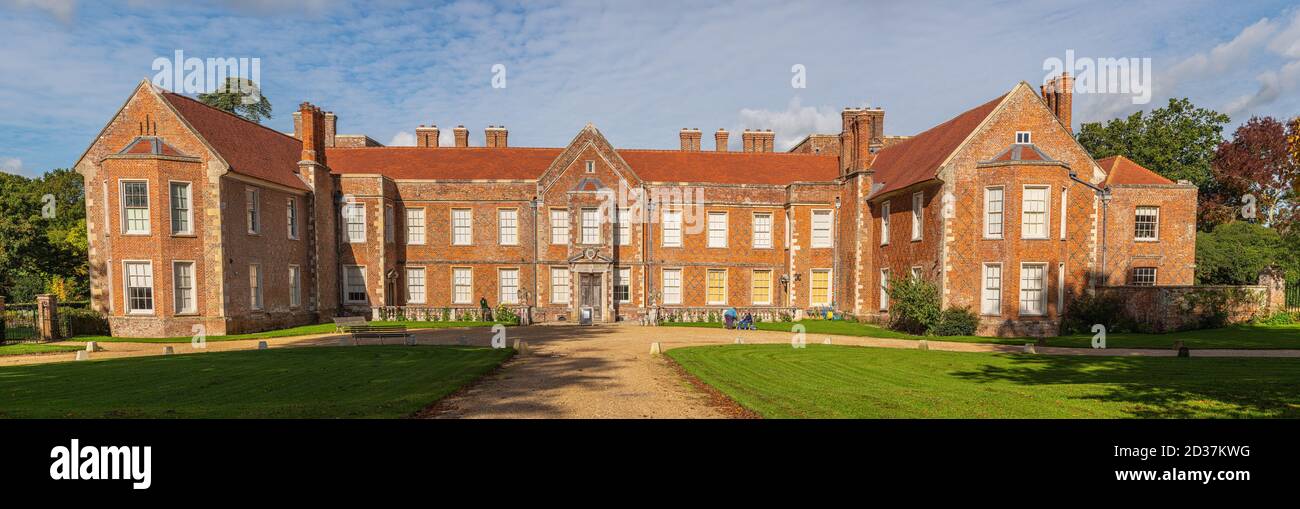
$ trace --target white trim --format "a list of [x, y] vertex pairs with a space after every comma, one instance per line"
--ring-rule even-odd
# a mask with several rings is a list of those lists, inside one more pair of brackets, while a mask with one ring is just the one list
[[1065, 262], [1058, 262], [1057, 267], [1057, 307], [1056, 312], [1057, 316], [1061, 316], [1064, 308], [1065, 290]]
[[244, 192], [246, 204], [245, 209], [245, 216], [248, 235], [259, 235], [261, 230], [262, 218], [260, 204], [260, 188], [253, 186], [245, 186]]
[[[173, 315], [186, 315], [197, 314], [197, 285], [198, 281], [197, 268], [197, 263], [193, 260], [172, 260], [172, 269]], [[177, 284], [178, 280], [176, 267], [179, 265], [188, 265], [190, 270], [189, 297], [191, 303], [191, 307], [183, 309], [176, 306], [176, 297], [180, 294]]]
[[[451, 300], [453, 304], [472, 304], [473, 291], [474, 271], [472, 266], [455, 266], [450, 267], [451, 271], [450, 286], [451, 284]], [[468, 290], [467, 299], [463, 301], [457, 299], [456, 291], [457, 287], [456, 276], [458, 270], [463, 270], [468, 272], [469, 277], [467, 286]]]
[[[981, 279], [980, 315], [984, 316], [1001, 316], [1002, 312], [1005, 282], [1005, 273], [1002, 262], [986, 262], [982, 264]], [[997, 288], [990, 288], [989, 283], [989, 268], [997, 267]], [[996, 291], [996, 311], [990, 312], [987, 306], [991, 296], [992, 291]]]
[[[550, 227], [550, 245], [568, 245], [571, 241], [571, 219], [569, 209], [565, 208], [548, 208], [548, 220]], [[563, 213], [564, 219], [563, 230], [564, 242], [556, 242], [556, 213]]]
[[[809, 297], [809, 306], [829, 306], [833, 300], [833, 276], [832, 269], [826, 268], [821, 269], [809, 269], [809, 281], [808, 285]], [[826, 272], [827, 276], [826, 282], [827, 286], [826, 291], [826, 301], [818, 302], [813, 302], [813, 282], [816, 280], [813, 274]]]
[[264, 277], [261, 263], [250, 263], [248, 266], [249, 271], [250, 299], [250, 310], [260, 311], [265, 309], [264, 294]]
[[[1151, 205], [1142, 205], [1134, 207], [1134, 242], [1159, 242], [1160, 226], [1160, 207]], [[1154, 237], [1138, 237], [1136, 229], [1138, 213], [1140, 209], [1154, 209], [1155, 214]]]
[[[369, 302], [369, 293], [367, 267], [364, 265], [341, 265], [342, 275], [342, 296], [344, 304], [364, 304]], [[349, 286], [351, 282], [348, 276], [348, 268], [357, 268], [361, 277], [361, 286], [365, 297], [360, 300], [349, 299]]]
[[[771, 269], [751, 269], [751, 305], [771, 305], [774, 285], [774, 271]], [[761, 301], [756, 299], [754, 290], [756, 281], [755, 274], [763, 273], [767, 275], [767, 291], [768, 299]]]
[[[520, 270], [518, 267], [497, 267], [498, 279], [497, 283], [498, 289], [498, 304], [519, 304], [519, 299], [518, 292], [521, 287]], [[506, 293], [504, 284], [505, 278], [501, 277], [508, 272], [514, 272], [514, 292], [510, 293]]]
[[[1022, 184], [1021, 205], [1021, 234], [1020, 238], [1023, 240], [1043, 240], [1051, 238], [1050, 231], [1052, 202], [1051, 201], [1051, 184]], [[1041, 236], [1026, 236], [1026, 230], [1027, 226], [1026, 215], [1027, 191], [1031, 189], [1043, 189], [1043, 220], [1042, 222], [1043, 232]]]
[[[454, 246], [469, 246], [473, 245], [473, 208], [458, 207], [449, 209], [450, 223], [450, 244]], [[466, 242], [457, 242], [457, 212], [464, 212], [468, 223], [465, 228], [466, 230]]]
[[887, 311], [889, 306], [889, 294], [888, 296], [890, 273], [890, 269], [884, 267], [880, 272], [879, 293], [878, 297], [880, 306], [879, 307], [880, 311]]
[[[682, 223], [683, 211], [674, 207], [673, 209], [662, 209], [660, 213], [661, 247], [670, 248], [680, 248], [683, 244], [683, 227]], [[668, 231], [668, 225], [670, 224], [666, 217], [672, 213], [676, 218], [674, 231], [676, 231], [676, 241], [669, 244]]]
[[289, 279], [289, 309], [297, 309], [302, 307], [302, 273], [301, 266], [297, 264], [288, 264], [287, 275]]
[[[363, 244], [367, 242], [368, 234], [367, 213], [367, 205], [363, 202], [348, 202], [343, 205], [342, 211], [344, 242], [350, 244]], [[349, 219], [355, 216], [359, 218], [360, 232], [359, 240], [353, 238], [349, 228], [350, 223]], [[360, 214], [351, 211], [360, 209]]]
[[[496, 212], [498, 239], [498, 245], [505, 246], [519, 246], [519, 221], [519, 209], [511, 207], [497, 207]], [[503, 212], [509, 212], [513, 213], [513, 232], [514, 242], [506, 242], [504, 239], [505, 232], [502, 227]]]
[[[720, 269], [712, 268], [706, 269], [706, 305], [727, 305], [729, 269], [724, 268]], [[710, 289], [710, 275], [716, 272], [722, 272], [722, 300], [718, 301], [711, 300]]]
[[[572, 296], [572, 273], [568, 266], [550, 266], [550, 277], [551, 293], [550, 302], [553, 304], [571, 304]], [[556, 281], [557, 271], [563, 271], [564, 277], [564, 283], [560, 286]], [[564, 293], [564, 299], [557, 298], [559, 294], [555, 289], [562, 288]]]
[[1061, 192], [1061, 211], [1059, 219], [1060, 224], [1059, 227], [1060, 232], [1059, 235], [1060, 240], [1066, 240], [1068, 228], [1067, 226], [1068, 212], [1068, 187], [1062, 185]]
[[[195, 234], [194, 217], [193, 183], [190, 181], [168, 180], [168, 220], [172, 236], [189, 236]], [[171, 186], [175, 184], [184, 184], [186, 189], [185, 194], [186, 206], [186, 221], [187, 229], [180, 231], [176, 230], [174, 218], [172, 214], [175, 210], [175, 198], [172, 194]]]
[[[670, 268], [665, 267], [661, 269], [661, 289], [663, 289], [663, 304], [668, 305], [678, 305], [682, 304], [683, 297], [682, 293], [683, 273], [683, 269], [679, 267]], [[668, 278], [666, 277], [669, 272], [676, 273], [676, 298], [670, 302], [669, 297], [667, 290], [668, 286], [666, 283]], [[706, 295], [707, 293], [707, 280], [706, 282]]]
[[[407, 245], [426, 245], [428, 235], [427, 218], [427, 209], [424, 207], [411, 207], [409, 208], [404, 208], [404, 225], [406, 230], [404, 239]], [[413, 230], [411, 214], [416, 211], [419, 211], [419, 225]], [[419, 242], [412, 242], [412, 231], [417, 230], [419, 233]]]
[[[772, 249], [774, 246], [773, 232], [774, 224], [774, 214], [770, 212], [753, 212], [751, 219], [751, 247], [755, 249]], [[765, 215], [767, 222], [767, 240], [766, 245], [760, 245], [758, 241], [758, 218]]]
[[[983, 238], [990, 240], [1001, 240], [1005, 238], [1006, 220], [1006, 198], [1004, 186], [999, 185], [997, 186], [984, 186], [983, 228]], [[991, 224], [990, 219], [991, 212], [990, 209], [991, 200], [990, 191], [996, 190], [998, 194], [999, 211], [997, 213], [999, 219], [998, 224], [1000, 232], [996, 234], [989, 234]]]
[[298, 206], [298, 201], [296, 196], [290, 196], [286, 198], [286, 232], [288, 240], [300, 240], [300, 232]]
[[912, 209], [911, 213], [912, 223], [911, 241], [919, 241], [923, 239], [924, 207], [924, 190], [912, 193]]
[[[583, 207], [579, 209], [580, 214], [579, 221], [579, 238], [577, 244], [582, 245], [598, 245], [602, 244], [603, 238], [601, 216], [599, 207]], [[587, 237], [588, 228], [587, 221], [589, 212], [594, 221], [595, 225], [590, 228], [595, 230], [594, 241], [589, 241]]]
[[[136, 259], [132, 260], [122, 260], [123, 293], [125, 314], [130, 315], [156, 315], [158, 306], [157, 303], [156, 286], [152, 268], [152, 260], [147, 260]], [[131, 274], [128, 265], [135, 265], [138, 264], [145, 264], [148, 268], [149, 287], [150, 293], [149, 299], [151, 307], [146, 310], [139, 310], [133, 309], [130, 299], [130, 290], [132, 287], [130, 281]]]
[[[810, 244], [810, 248], [834, 248], [834, 239], [835, 217], [833, 209], [811, 209], [810, 214], [811, 231]], [[825, 240], [819, 243], [817, 239], [818, 223], [817, 218], [820, 214], [827, 217], [825, 226], [826, 236]]]
[[[622, 304], [631, 303], [631, 294], [632, 271], [631, 267], [614, 267], [612, 274], [612, 282], [611, 289], [614, 302]], [[617, 289], [620, 286], [627, 286], [626, 299], [619, 299]], [[621, 273], [627, 270], [628, 278], [622, 278]]]
[[[1017, 307], [1019, 316], [1047, 316], [1047, 299], [1049, 290], [1047, 286], [1048, 276], [1048, 264], [1045, 262], [1021, 262], [1018, 277]], [[1039, 292], [1038, 304], [1040, 308], [1040, 312], [1027, 312], [1024, 303], [1024, 296], [1026, 291], [1025, 284], [1025, 272], [1027, 267], [1038, 267], [1042, 269], [1038, 279], [1040, 287], [1036, 290]]]
[[[405, 299], [407, 304], [426, 304], [428, 299], [428, 272], [425, 266], [408, 266], [404, 268]], [[421, 293], [418, 299], [413, 298], [411, 288], [416, 286], [420, 287]], [[412, 285], [412, 272], [419, 272], [419, 285]]]
[[[1017, 144], [1032, 144], [1032, 131], [1016, 131], [1014, 143]], [[1021, 137], [1022, 133], [1024, 136], [1023, 142]]]
[[[119, 195], [118, 193], [119, 204], [120, 226], [121, 235], [126, 236], [146, 236], [151, 235], [152, 229], [152, 211], [151, 207], [152, 201], [150, 194], [151, 185], [148, 179], [132, 178], [118, 178]], [[145, 184], [145, 195], [146, 203], [144, 208], [145, 212], [145, 227], [143, 231], [130, 231], [128, 222], [125, 189], [125, 183], [139, 183], [141, 182]]]
[[[727, 248], [729, 243], [728, 241], [729, 229], [729, 211], [718, 211], [706, 211], [706, 248]], [[714, 245], [714, 223], [713, 219], [716, 214], [722, 216], [721, 233], [721, 245]]]
[[888, 198], [881, 202], [880, 209], [881, 222], [880, 229], [881, 240], [880, 245], [885, 246], [889, 244], [890, 230], [890, 202]]

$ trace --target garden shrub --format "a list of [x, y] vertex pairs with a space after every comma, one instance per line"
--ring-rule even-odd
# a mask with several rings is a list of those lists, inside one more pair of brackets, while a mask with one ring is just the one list
[[1290, 325], [1296, 323], [1295, 317], [1291, 313], [1284, 311], [1280, 311], [1258, 322], [1264, 325]]
[[899, 278], [891, 281], [888, 290], [890, 319], [889, 328], [911, 334], [925, 334], [938, 324], [940, 317], [940, 301], [937, 287], [928, 281], [914, 278]]
[[501, 304], [496, 309], [493, 317], [495, 321], [506, 323], [513, 323], [517, 324], [519, 319], [518, 315], [510, 308], [503, 304]]
[[979, 317], [967, 307], [955, 308], [950, 308], [943, 311], [937, 324], [932, 330], [933, 334], [939, 336], [967, 336], [974, 335], [979, 325]]
[[59, 318], [66, 326], [65, 332], [70, 336], [85, 335], [110, 335], [110, 328], [107, 320], [101, 313], [85, 309], [65, 308], [61, 306], [58, 310]]
[[1109, 294], [1092, 294], [1084, 293], [1073, 300], [1066, 315], [1062, 321], [1061, 328], [1064, 333], [1071, 334], [1091, 333], [1092, 325], [1101, 324], [1105, 326], [1107, 331], [1111, 333], [1136, 331], [1137, 327], [1136, 322], [1127, 314], [1124, 301], [1119, 297]]

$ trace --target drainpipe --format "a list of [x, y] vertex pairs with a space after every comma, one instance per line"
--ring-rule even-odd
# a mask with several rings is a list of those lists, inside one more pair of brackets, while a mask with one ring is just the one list
[[841, 198], [836, 195], [834, 203], [835, 209], [834, 216], [835, 220], [832, 225], [833, 229], [833, 247], [832, 252], [833, 264], [832, 279], [828, 283], [833, 285], [834, 291], [831, 296], [832, 300], [831, 305], [832, 310], [838, 309], [840, 292], [842, 285], [835, 283], [841, 276], [839, 268], [840, 241], [839, 230]]
[[[1079, 178], [1076, 173], [1072, 168], [1069, 173], [1070, 179], [1086, 186], [1094, 191], [1100, 197], [1102, 204], [1101, 227], [1101, 238], [1099, 272], [1103, 277], [1108, 277], [1106, 270], [1107, 248], [1106, 249], [1108, 214], [1108, 205], [1111, 200], [1112, 196], [1111, 192], [1109, 188], [1102, 188]], [[1093, 286], [1096, 287], [1096, 276], [1093, 279]]]

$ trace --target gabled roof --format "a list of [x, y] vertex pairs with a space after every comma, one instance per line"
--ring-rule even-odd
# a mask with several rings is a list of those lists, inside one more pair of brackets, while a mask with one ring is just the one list
[[1103, 185], [1172, 185], [1174, 182], [1142, 166], [1123, 156], [1112, 156], [1096, 161], [1107, 175]]
[[727, 152], [703, 151], [646, 150], [625, 149], [617, 150], [619, 154], [643, 180], [650, 182], [684, 182], [707, 183], [787, 185], [794, 182], [833, 182], [839, 175], [839, 160], [837, 156], [829, 155], [765, 152]]
[[974, 130], [991, 114], [1008, 94], [1004, 94], [913, 137], [886, 147], [877, 154], [871, 166], [874, 171], [874, 182], [882, 184], [873, 196], [904, 188], [913, 184], [935, 178], [940, 167], [953, 152], [957, 150]]
[[302, 142], [293, 137], [179, 94], [164, 91], [159, 93], [197, 132], [230, 166], [230, 171], [296, 189], [306, 190], [308, 186], [295, 174], [302, 149]]
[[561, 152], [560, 148], [475, 147], [429, 148], [421, 147], [370, 147], [366, 148], [326, 148], [326, 162], [334, 174], [379, 174], [395, 179], [439, 179], [462, 180], [475, 179], [498, 180], [530, 180], [538, 178]]

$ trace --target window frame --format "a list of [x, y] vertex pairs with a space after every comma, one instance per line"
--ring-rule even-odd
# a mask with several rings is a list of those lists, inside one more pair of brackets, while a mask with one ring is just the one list
[[261, 263], [250, 263], [248, 266], [249, 273], [250, 297], [250, 310], [255, 311], [261, 311], [265, 310], [264, 294], [264, 276]]
[[[1015, 131], [1015, 144], [1020, 145], [1027, 145], [1033, 143], [1032, 138], [1032, 131]], [[1024, 135], [1024, 141], [1021, 141], [1021, 135]]]
[[[572, 296], [571, 288], [572, 286], [572, 273], [569, 267], [551, 266], [550, 271], [551, 297], [550, 300], [552, 304], [571, 304]], [[562, 285], [557, 283], [557, 275], [562, 272], [564, 274]], [[556, 288], [563, 288], [563, 299], [558, 299], [559, 293]]]
[[[683, 244], [683, 227], [682, 223], [683, 213], [682, 209], [665, 209], [661, 211], [661, 247], [668, 248], [680, 248]], [[676, 240], [672, 243], [669, 242], [668, 231], [674, 231]], [[675, 217], [675, 221], [670, 222], [666, 219], [671, 215]], [[674, 224], [676, 227], [670, 230], [669, 225]]]
[[[193, 195], [193, 187], [192, 182], [188, 181], [168, 180], [169, 196], [169, 221], [172, 236], [190, 236], [195, 235], [193, 208], [194, 210]], [[179, 184], [185, 186], [185, 194], [184, 199], [186, 204], [184, 221], [186, 225], [185, 230], [177, 230], [176, 225], [176, 197], [174, 186]]]
[[912, 193], [912, 207], [911, 216], [912, 224], [911, 241], [920, 241], [923, 239], [924, 205], [924, 190]]
[[[367, 214], [367, 208], [365, 203], [361, 202], [349, 202], [344, 204], [343, 210], [344, 232], [345, 243], [352, 244], [363, 244], [367, 242], [368, 235]], [[353, 237], [351, 226], [355, 224], [360, 226], [359, 239]], [[354, 218], [359, 219], [355, 223], [349, 220]]]
[[[428, 230], [426, 218], [427, 211], [426, 207], [411, 207], [404, 209], [404, 224], [406, 232], [405, 239], [406, 245], [426, 245], [428, 240]], [[416, 221], [419, 223], [413, 225], [412, 213], [418, 213], [419, 217]], [[411, 240], [418, 236], [418, 242]], [[413, 232], [418, 232], [418, 235], [413, 235]]]
[[[682, 305], [682, 283], [683, 269], [679, 267], [674, 268], [661, 268], [661, 286], [663, 293], [663, 305]], [[669, 273], [675, 274], [675, 281], [676, 285], [672, 287], [676, 291], [672, 294], [669, 293], [668, 276]], [[675, 295], [675, 298], [670, 301], [670, 295]]]
[[[428, 287], [427, 268], [423, 266], [408, 266], [404, 268], [405, 284], [406, 289], [405, 294], [407, 304], [427, 304], [428, 296]], [[412, 284], [415, 280], [412, 276], [418, 272], [419, 277], [419, 285]], [[414, 288], [419, 288], [419, 297], [417, 300], [412, 290]]]
[[[450, 244], [453, 246], [470, 246], [474, 245], [473, 236], [473, 208], [457, 207], [449, 210], [451, 233]], [[462, 242], [458, 240], [459, 236], [458, 229], [463, 228], [457, 224], [457, 217], [458, 213], [465, 213], [464, 218], [466, 223], [463, 227], [465, 231], [465, 240]]]
[[[451, 281], [450, 281], [452, 293], [451, 297], [453, 304], [472, 304], [474, 277], [474, 271], [472, 267], [464, 266], [453, 266], [451, 269]], [[468, 283], [464, 285], [467, 291], [466, 296], [466, 300], [462, 301], [457, 298], [457, 286], [463, 286], [457, 283], [457, 271], [465, 271], [468, 275]]]
[[300, 240], [299, 222], [299, 217], [296, 196], [291, 196], [286, 198], [286, 222], [287, 238], [290, 240]]
[[[124, 307], [127, 315], [155, 315], [157, 311], [156, 294], [155, 288], [156, 284], [153, 274], [153, 264], [152, 260], [131, 259], [133, 260], [122, 260], [123, 269], [122, 274], [123, 280], [122, 285], [123, 289]], [[150, 283], [148, 287], [149, 293], [147, 297], [150, 306], [148, 309], [140, 308], [138, 309], [132, 306], [130, 290], [133, 288], [146, 288], [142, 286], [138, 287], [132, 286], [131, 281], [132, 274], [130, 268], [133, 265], [144, 265], [147, 269], [146, 275]]]
[[289, 279], [289, 309], [297, 309], [302, 307], [302, 297], [301, 293], [302, 287], [302, 275], [301, 266], [297, 264], [288, 264], [287, 274]]
[[[727, 305], [728, 282], [729, 274], [729, 270], [725, 268], [708, 268], [706, 271], [706, 293], [705, 297], [706, 305], [715, 306], [723, 306]], [[713, 275], [721, 272], [721, 281], [722, 285], [720, 289], [722, 299], [718, 301], [712, 300], [712, 292], [711, 279]]]
[[[810, 212], [810, 247], [814, 249], [828, 249], [834, 247], [834, 227], [835, 217], [833, 209], [812, 209]], [[818, 216], [826, 216], [825, 227], [825, 238], [824, 242], [818, 242]]]
[[[706, 247], [717, 249], [719, 248], [724, 249], [728, 247], [729, 223], [729, 211], [708, 211], [706, 214]], [[714, 220], [715, 216], [721, 216], [721, 220], [720, 239], [721, 245], [715, 245], [714, 228]]]
[[[579, 245], [601, 245], [603, 238], [600, 217], [600, 209], [597, 207], [584, 207], [580, 209], [580, 220]], [[594, 232], [593, 236], [594, 240], [589, 240], [588, 235], [589, 231]], [[589, 216], [594, 221], [594, 225], [588, 225]]]
[[385, 244], [396, 244], [397, 221], [396, 220], [396, 207], [392, 204], [385, 204], [384, 213], [384, 240]]
[[[1049, 289], [1048, 286], [1048, 264], [1045, 262], [1021, 262], [1020, 267], [1018, 290], [1018, 316], [1048, 316], [1047, 301]], [[1042, 311], [1037, 313], [1026, 311], [1025, 302], [1025, 292], [1035, 290], [1026, 288], [1026, 268], [1035, 267], [1041, 269], [1039, 280], [1039, 288], [1035, 289], [1039, 292], [1039, 297], [1037, 301]]]
[[[999, 186], [988, 186], [984, 187], [983, 229], [983, 238], [990, 240], [1001, 240], [1005, 238], [1006, 223], [1005, 218], [1006, 213], [1005, 209], [1006, 205], [1005, 186], [997, 185]], [[996, 191], [997, 195], [998, 210], [994, 213], [991, 209], [992, 199], [992, 191]], [[998, 229], [998, 233], [990, 233], [990, 227], [994, 224], [996, 224]], [[997, 219], [996, 223], [991, 221], [992, 215], [996, 215]]]
[[[119, 179], [119, 201], [121, 228], [121, 236], [146, 236], [151, 235], [152, 222], [151, 220], [152, 212], [151, 208], [150, 183], [148, 179], [129, 178], [131, 179]], [[126, 184], [144, 183], [144, 207], [128, 207], [127, 202]], [[129, 209], [144, 209], [143, 225], [143, 230], [134, 230], [130, 229]]]
[[[751, 247], [755, 249], [774, 249], [773, 236], [774, 217], [772, 212], [753, 212], [751, 220]], [[767, 222], [766, 229], [766, 246], [759, 243], [759, 217], [766, 217]]]
[[[631, 302], [631, 288], [632, 272], [630, 267], [616, 267], [613, 272], [612, 290], [614, 302], [625, 304]], [[619, 287], [623, 287], [622, 298], [620, 298], [619, 291]], [[627, 272], [627, 277], [623, 277], [623, 272]]]
[[[367, 267], [364, 265], [342, 265], [342, 276], [343, 304], [365, 304], [369, 302], [369, 295]], [[360, 278], [361, 293], [364, 297], [359, 300], [350, 299], [351, 288], [353, 284], [349, 274], [349, 269], [355, 269]]]
[[[809, 269], [809, 299], [808, 297], [809, 306], [830, 306], [834, 300], [833, 293], [833, 281], [832, 270], [828, 268]], [[826, 295], [824, 302], [814, 302], [815, 289], [814, 284], [816, 281], [816, 274], [822, 274], [826, 274]]]
[[[1005, 273], [1001, 262], [986, 262], [982, 264], [981, 279], [981, 305], [980, 312], [981, 316], [1002, 316], [1002, 302], [1004, 294]], [[997, 268], [997, 273], [996, 277], [997, 283], [996, 289], [989, 286], [990, 281], [989, 268]], [[995, 312], [990, 312], [988, 306], [990, 301], [993, 301], [995, 306]], [[990, 299], [990, 291], [994, 291], [997, 294], [995, 299]]]
[[631, 208], [615, 208], [616, 218], [614, 233], [615, 239], [615, 245], [622, 246], [627, 246], [631, 245], [632, 235]]
[[[1046, 240], [1051, 238], [1050, 226], [1051, 224], [1051, 210], [1052, 206], [1051, 197], [1051, 184], [1025, 184], [1022, 186], [1021, 203], [1021, 240]], [[1031, 223], [1027, 220], [1030, 213], [1025, 205], [1028, 203], [1028, 190], [1043, 190], [1042, 230], [1043, 229], [1041, 236], [1031, 236], [1026, 234], [1026, 230]], [[1033, 212], [1034, 215], [1040, 212]]]
[[[1145, 266], [1141, 267], [1132, 267], [1129, 272], [1129, 279], [1128, 284], [1131, 286], [1156, 286], [1158, 279], [1158, 267], [1150, 266]], [[1139, 271], [1145, 271], [1150, 270], [1150, 282], [1139, 282], [1138, 277]]]
[[[519, 246], [519, 217], [518, 208], [508, 207], [497, 209], [497, 217], [498, 245], [505, 246]], [[505, 224], [506, 219], [505, 214], [509, 214], [513, 217], [507, 218], [514, 223], [509, 226], [510, 230], [510, 235], [514, 241], [507, 241], [507, 227]]]
[[888, 311], [890, 302], [888, 291], [889, 291], [889, 280], [892, 272], [887, 268], [882, 268], [880, 271], [879, 294], [880, 305], [879, 307], [880, 311]]
[[[571, 219], [569, 210], [564, 208], [550, 208], [548, 217], [550, 221], [551, 233], [550, 237], [551, 241], [551, 245], [568, 245], [571, 240]], [[557, 228], [562, 228], [563, 242], [556, 242]], [[557, 212], [563, 215], [563, 225], [557, 224], [556, 217]]]
[[[518, 267], [501, 267], [497, 268], [498, 276], [497, 284], [498, 288], [498, 304], [513, 305], [519, 304], [519, 291], [521, 287], [520, 270]], [[506, 279], [504, 275], [508, 273], [514, 273], [513, 291], [508, 293], [506, 291], [507, 286], [505, 285]]]
[[260, 203], [260, 188], [253, 186], [245, 186], [245, 216], [248, 235], [260, 235], [262, 223], [262, 219]]
[[[197, 308], [197, 278], [196, 269], [197, 265], [194, 260], [172, 260], [172, 269], [173, 315], [177, 316], [194, 315], [198, 313]], [[178, 266], [188, 266], [189, 272], [189, 280], [188, 295], [190, 302], [190, 306], [186, 308], [177, 305], [178, 303], [177, 298], [184, 295], [179, 285], [178, 270]]]
[[889, 245], [890, 229], [890, 201], [887, 199], [880, 204], [880, 213], [881, 219], [880, 230], [881, 240], [880, 245], [885, 246]]
[[[1142, 205], [1134, 207], [1134, 242], [1159, 242], [1160, 224], [1160, 207], [1153, 205]], [[1143, 216], [1139, 213], [1143, 209], [1150, 209], [1154, 210], [1154, 221], [1152, 224], [1152, 237], [1142, 237], [1138, 236], [1140, 222], [1138, 218]]]
[[[772, 304], [772, 292], [774, 271], [771, 269], [753, 269], [751, 272], [751, 305], [755, 305], [764, 306]], [[758, 274], [765, 274], [766, 282], [766, 290], [767, 298], [764, 300], [759, 300], [756, 296], [758, 287], [756, 283], [759, 281]]]

